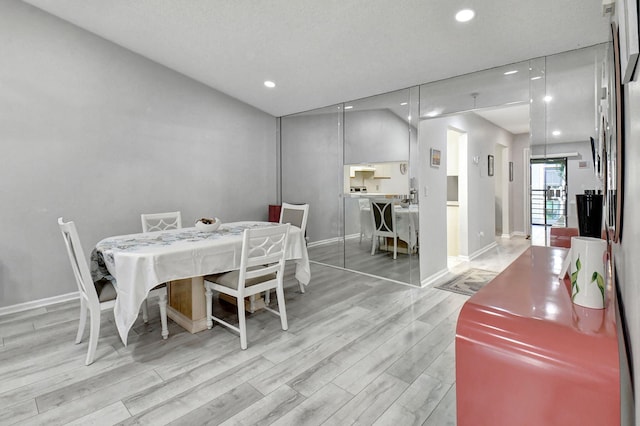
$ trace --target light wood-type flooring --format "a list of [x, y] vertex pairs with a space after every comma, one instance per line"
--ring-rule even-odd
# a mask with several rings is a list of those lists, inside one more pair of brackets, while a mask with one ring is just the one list
[[[0, 424], [53, 425], [169, 424], [182, 425], [214, 424], [237, 425], [269, 424], [284, 425], [369, 425], [455, 425], [455, 372], [454, 347], [456, 318], [467, 297], [433, 288], [416, 288], [312, 263], [312, 281], [305, 294], [301, 294], [293, 277], [293, 267], [288, 267], [285, 293], [290, 329], [282, 332], [279, 319], [265, 310], [247, 316], [249, 348], [242, 352], [237, 335], [217, 324], [213, 329], [191, 335], [169, 320], [170, 337], [162, 341], [157, 305], [150, 303], [150, 323], [145, 325], [139, 318], [129, 336], [129, 345], [124, 348], [117, 334], [111, 311], [103, 312], [100, 339], [94, 364], [84, 367], [88, 337], [79, 345], [73, 344], [77, 328], [79, 303], [75, 301], [0, 317]], [[472, 262], [451, 264], [457, 272], [472, 267], [500, 271], [530, 244], [528, 239], [499, 240], [499, 246]], [[231, 307], [215, 305], [233, 321], [236, 315]]]

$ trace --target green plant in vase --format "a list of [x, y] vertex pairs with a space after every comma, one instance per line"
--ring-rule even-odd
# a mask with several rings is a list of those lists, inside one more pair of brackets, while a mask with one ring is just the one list
[[573, 301], [580, 290], [578, 285], [577, 282], [579, 272], [581, 268], [581, 264], [579, 256], [576, 261], [576, 270], [571, 275], [572, 302]]
[[596, 282], [599, 289], [601, 293], [603, 301], [603, 305], [604, 303], [604, 297], [605, 299], [604, 292], [604, 281], [603, 277], [599, 272], [595, 271], [594, 271], [592, 275], [591, 283]]

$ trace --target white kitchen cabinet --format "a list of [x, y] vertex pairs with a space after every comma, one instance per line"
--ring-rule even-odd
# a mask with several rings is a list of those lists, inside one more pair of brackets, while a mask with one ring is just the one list
[[392, 164], [376, 164], [375, 166], [374, 179], [390, 179], [391, 177], [392, 169], [391, 171]]

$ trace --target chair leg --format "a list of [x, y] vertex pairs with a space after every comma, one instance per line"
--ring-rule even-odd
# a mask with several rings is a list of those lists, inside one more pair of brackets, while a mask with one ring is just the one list
[[205, 286], [206, 310], [206, 321], [207, 329], [211, 329], [213, 325], [212, 316], [212, 297], [213, 293], [211, 289]]
[[148, 322], [148, 308], [147, 299], [145, 299], [142, 305], [142, 314], [144, 323], [147, 324]]
[[100, 307], [95, 307], [97, 308], [90, 311], [90, 334], [88, 351], [85, 363], [85, 365], [89, 365], [93, 363], [98, 341], [99, 337], [100, 329]]
[[[169, 334], [167, 323], [167, 296], [166, 291], [160, 292], [158, 304], [160, 311], [161, 320], [162, 328], [162, 332], [161, 334], [163, 339], [167, 339]], [[146, 299], [145, 302], [146, 305]]]
[[269, 306], [270, 302], [270, 290], [266, 290], [268, 291], [265, 291], [264, 300], [266, 305]]
[[397, 237], [394, 237], [394, 255], [393, 259], [395, 260], [397, 257]]
[[375, 250], [376, 240], [377, 239], [376, 236], [372, 236], [372, 244], [371, 255], [373, 255], [375, 254]]
[[299, 280], [298, 282], [300, 289], [301, 293], [305, 294], [305, 288], [304, 284], [302, 284]]
[[247, 348], [247, 338], [246, 321], [244, 301], [243, 298], [238, 298], [237, 301], [238, 312], [239, 326], [240, 339], [241, 349], [244, 350]]
[[77, 344], [81, 343], [84, 332], [84, 330], [86, 322], [87, 312], [87, 308], [85, 299], [81, 296], [80, 301], [81, 302], [80, 313], [79, 326], [75, 342]]
[[288, 330], [288, 324], [285, 303], [284, 296], [284, 292], [282, 286], [277, 286], [276, 291], [277, 299], [281, 322], [282, 330]]

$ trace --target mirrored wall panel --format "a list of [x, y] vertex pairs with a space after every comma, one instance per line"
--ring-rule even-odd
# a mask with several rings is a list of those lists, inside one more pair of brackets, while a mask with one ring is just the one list
[[342, 203], [343, 181], [342, 168], [343, 164], [342, 119], [343, 113], [341, 104], [281, 118], [280, 128], [281, 152], [281, 185], [282, 201], [290, 203], [306, 203], [310, 205], [307, 226], [307, 236], [310, 260], [344, 268], [343, 227], [343, 208]]
[[559, 238], [579, 228], [578, 220], [577, 195], [602, 191], [602, 184], [597, 178], [598, 159], [602, 156], [597, 147], [600, 124], [599, 99], [603, 94], [601, 88], [603, 65], [607, 50], [606, 43], [546, 57], [533, 62], [531, 87], [532, 125], [530, 176], [531, 240], [534, 245], [555, 245]]
[[344, 141], [343, 190], [344, 194], [345, 268], [407, 283], [419, 284], [419, 207], [417, 193], [417, 174], [410, 164], [411, 152], [417, 148], [415, 124], [417, 97], [417, 87], [344, 103]]
[[523, 173], [524, 151], [529, 149], [529, 61], [527, 61], [420, 86], [419, 162], [420, 182], [421, 266], [422, 277], [436, 277], [458, 262], [473, 259], [496, 246], [496, 239], [516, 235], [525, 236], [523, 194], [526, 177]]

